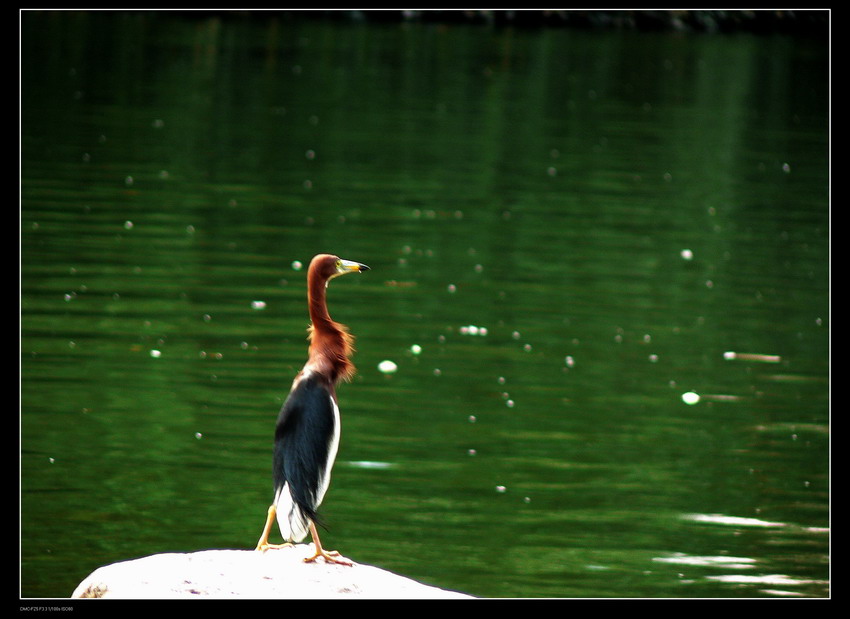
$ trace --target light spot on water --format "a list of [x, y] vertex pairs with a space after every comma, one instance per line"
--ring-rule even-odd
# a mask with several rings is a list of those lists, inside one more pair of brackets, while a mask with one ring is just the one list
[[393, 466], [390, 462], [374, 461], [348, 461], [347, 465], [354, 468], [369, 469], [388, 469]]
[[693, 405], [697, 404], [700, 400], [699, 394], [692, 392], [687, 392], [681, 395], [683, 402], [689, 405]]
[[754, 568], [757, 560], [747, 557], [719, 556], [695, 556], [682, 553], [674, 553], [673, 556], [652, 558], [656, 562], [667, 563], [679, 565], [686, 565], [710, 567], [720, 567], [726, 569], [749, 569]]
[[784, 527], [786, 523], [767, 521], [755, 518], [730, 516], [719, 514], [684, 514], [683, 519], [690, 520], [696, 522], [734, 526], [759, 527]]
[[723, 353], [723, 358], [726, 360], [738, 360], [771, 363], [780, 363], [782, 359], [779, 355], [764, 354], [758, 353], [741, 353], [733, 351], [727, 351]]
[[396, 372], [398, 368], [397, 364], [390, 360], [382, 360], [378, 365], [378, 370], [382, 373], [386, 374], [390, 374]]

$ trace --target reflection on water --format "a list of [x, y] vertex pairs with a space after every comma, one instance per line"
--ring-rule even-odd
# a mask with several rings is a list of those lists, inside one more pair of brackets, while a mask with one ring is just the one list
[[446, 588], [495, 597], [674, 597], [821, 596], [829, 594], [829, 342], [827, 56], [823, 41], [783, 38], [349, 24], [266, 16], [26, 12], [22, 25], [22, 454], [22, 594], [66, 597], [91, 570], [106, 563], [165, 551], [253, 547], [270, 497], [270, 448], [275, 414], [307, 352], [304, 269], [312, 254], [327, 250], [370, 264], [370, 276], [337, 283], [329, 291], [330, 313], [356, 334], [358, 376], [338, 391], [344, 420], [339, 460], [323, 511], [329, 529], [322, 538], [347, 556]]
[[766, 521], [755, 518], [751, 518], [728, 516], [717, 514], [688, 514], [683, 518], [697, 522], [705, 522], [738, 526], [771, 527], [778, 527], [785, 526], [784, 523]]

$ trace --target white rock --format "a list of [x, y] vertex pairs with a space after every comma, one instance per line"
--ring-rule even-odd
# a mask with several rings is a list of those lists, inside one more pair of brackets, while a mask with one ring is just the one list
[[280, 549], [271, 549], [264, 553], [251, 550], [211, 550], [188, 553], [165, 553], [116, 563], [99, 568], [82, 581], [73, 593], [72, 598], [147, 599], [200, 598], [274, 598], [307, 599], [345, 598], [403, 599], [471, 598], [471, 596], [430, 586], [376, 567], [355, 563], [351, 566], [328, 564], [320, 561], [305, 564], [302, 560], [312, 554], [313, 545], [301, 544]]

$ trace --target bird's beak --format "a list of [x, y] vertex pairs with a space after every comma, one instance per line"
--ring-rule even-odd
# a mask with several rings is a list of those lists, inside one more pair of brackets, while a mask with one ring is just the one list
[[338, 270], [338, 274], [344, 274], [354, 272], [361, 272], [369, 270], [369, 268], [367, 265], [352, 261], [346, 260], [340, 260]]

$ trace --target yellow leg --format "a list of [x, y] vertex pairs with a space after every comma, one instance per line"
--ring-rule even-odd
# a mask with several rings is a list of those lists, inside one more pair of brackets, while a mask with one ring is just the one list
[[277, 544], [269, 544], [268, 539], [271, 529], [276, 518], [276, 505], [271, 505], [268, 510], [267, 519], [261, 536], [254, 550], [264, 552], [269, 549], [276, 549], [293, 545], [289, 543]]
[[317, 558], [322, 557], [326, 562], [349, 566], [353, 565], [351, 561], [341, 556], [339, 552], [335, 551], [326, 551], [322, 548], [320, 540], [313, 522], [310, 522], [309, 526], [312, 538], [315, 548], [315, 554], [311, 557], [305, 558], [303, 562], [314, 562]]

